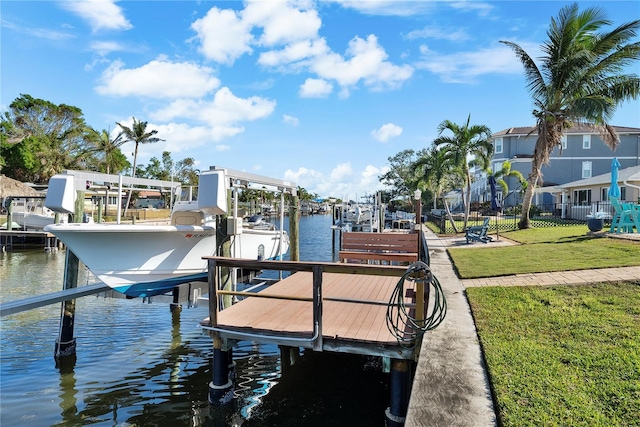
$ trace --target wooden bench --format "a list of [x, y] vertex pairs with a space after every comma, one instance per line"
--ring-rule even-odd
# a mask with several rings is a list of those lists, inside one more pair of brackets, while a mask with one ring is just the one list
[[342, 237], [341, 248], [339, 252], [339, 256], [340, 262], [368, 262], [372, 261], [392, 263], [410, 263], [419, 260], [418, 249], [418, 245], [419, 233], [377, 233], [355, 232], [343, 232]]

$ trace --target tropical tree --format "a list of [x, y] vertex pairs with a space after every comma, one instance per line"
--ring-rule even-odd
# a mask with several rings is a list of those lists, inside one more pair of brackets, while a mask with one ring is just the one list
[[413, 167], [415, 180], [413, 184], [416, 188], [422, 191], [429, 190], [434, 194], [434, 209], [437, 205], [437, 198], [442, 198], [447, 216], [455, 232], [458, 232], [455, 222], [451, 213], [449, 205], [445, 196], [446, 193], [461, 183], [460, 174], [456, 173], [452, 173], [454, 167], [447, 156], [445, 151], [433, 145], [428, 151], [423, 152], [423, 155], [415, 162]]
[[36, 182], [46, 182], [49, 178], [65, 169], [84, 169], [89, 162], [94, 151], [92, 146], [85, 137], [86, 125], [80, 108], [63, 104], [59, 105], [23, 94], [9, 105], [9, 110], [5, 112], [0, 120], [0, 156], [4, 174], [18, 180]]
[[484, 169], [488, 177], [493, 176], [496, 180], [496, 184], [501, 187], [502, 194], [507, 195], [509, 191], [508, 185], [505, 179], [511, 177], [517, 179], [523, 191], [526, 191], [527, 185], [527, 181], [520, 171], [513, 169], [510, 161], [507, 160], [502, 163], [502, 168], [494, 172], [490, 168]]
[[131, 127], [128, 127], [118, 122], [115, 123], [121, 128], [121, 136], [123, 140], [123, 143], [128, 142], [135, 142], [135, 147], [132, 173], [132, 177], [135, 177], [136, 173], [137, 158], [139, 146], [141, 144], [146, 144], [155, 143], [163, 140], [155, 136], [158, 131], [156, 130], [147, 131], [147, 127], [148, 123], [145, 121], [138, 120], [133, 116], [133, 123]]
[[409, 197], [416, 188], [412, 187], [413, 168], [416, 160], [426, 153], [423, 151], [416, 153], [413, 149], [405, 149], [394, 156], [388, 158], [390, 167], [388, 171], [379, 177], [379, 181], [386, 185], [388, 188], [387, 192], [392, 199], [398, 197]]
[[94, 144], [95, 150], [100, 156], [99, 162], [97, 166], [98, 170], [105, 172], [108, 174], [120, 172], [130, 166], [130, 164], [121, 150], [120, 147], [126, 142], [121, 133], [112, 138], [110, 131], [105, 129], [98, 131], [92, 128], [88, 128], [88, 139]]
[[540, 68], [525, 50], [514, 42], [501, 41], [511, 47], [524, 67], [526, 82], [534, 103], [533, 115], [536, 119], [537, 139], [533, 154], [532, 167], [523, 201], [522, 216], [518, 224], [519, 228], [530, 228], [529, 212], [535, 188], [542, 176], [541, 167], [548, 163], [554, 147], [561, 146], [562, 133], [576, 123], [588, 124], [599, 134], [606, 145], [614, 150], [620, 141], [614, 129], [608, 123], [619, 104], [637, 98], [640, 93], [640, 79], [637, 74], [624, 74], [624, 70], [640, 57], [640, 42], [630, 42], [635, 37], [640, 26], [640, 20], [631, 21], [608, 31], [603, 27], [611, 25], [602, 8], [594, 7], [579, 11], [578, 5], [574, 3], [561, 9], [557, 18], [552, 18], [547, 34], [549, 38], [541, 47]]
[[[138, 120], [133, 116], [133, 123], [131, 127], [128, 127], [118, 122], [115, 123], [121, 128], [121, 132], [124, 142], [135, 142], [135, 147], [132, 171], [132, 177], [136, 177], [136, 170], [138, 150], [140, 144], [146, 144], [155, 143], [163, 140], [155, 136], [158, 131], [156, 130], [147, 131], [147, 127], [148, 123], [145, 121]], [[126, 210], [129, 204], [131, 196], [131, 192], [130, 191], [124, 213], [126, 216]]]
[[[488, 164], [493, 153], [493, 145], [491, 139], [491, 131], [487, 126], [481, 125], [470, 125], [470, 114], [466, 123], [461, 126], [448, 120], [443, 121], [438, 127], [438, 136], [433, 143], [444, 151], [444, 155], [452, 169], [459, 172], [463, 180], [463, 186], [461, 189], [465, 212], [464, 217], [464, 228], [466, 228], [470, 211], [471, 179], [470, 168], [476, 165], [484, 166]], [[444, 131], [449, 131], [452, 135], [443, 135]]]

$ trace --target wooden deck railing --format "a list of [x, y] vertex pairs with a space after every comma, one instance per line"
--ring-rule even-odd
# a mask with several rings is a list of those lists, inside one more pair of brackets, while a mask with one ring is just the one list
[[[389, 301], [378, 301], [347, 298], [323, 297], [322, 291], [323, 273], [359, 274], [374, 276], [402, 277], [406, 271], [406, 266], [389, 266], [315, 262], [283, 261], [260, 261], [221, 257], [205, 257], [208, 261], [209, 303], [209, 324], [207, 328], [212, 332], [213, 336], [222, 336], [234, 339], [247, 339], [247, 334], [220, 326], [218, 322], [218, 314], [221, 309], [220, 298], [224, 296], [235, 296], [312, 302], [313, 308], [313, 331], [311, 335], [303, 338], [288, 335], [278, 336], [274, 334], [261, 334], [262, 338], [269, 337], [274, 342], [285, 345], [293, 345], [312, 348], [321, 351], [323, 347], [322, 322], [323, 301], [333, 301], [377, 305], [387, 305]], [[313, 276], [312, 296], [307, 297], [224, 290], [220, 286], [221, 281], [219, 271], [223, 267], [234, 267], [243, 269], [300, 272], [312, 272]]]

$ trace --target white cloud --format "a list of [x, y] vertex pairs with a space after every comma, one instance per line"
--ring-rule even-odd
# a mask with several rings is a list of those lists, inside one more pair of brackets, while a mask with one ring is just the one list
[[91, 26], [94, 32], [102, 29], [113, 30], [127, 30], [133, 28], [132, 24], [125, 17], [120, 7], [116, 5], [116, 1], [112, 0], [86, 0], [82, 1], [64, 1], [58, 2], [62, 7], [77, 15], [88, 22]]
[[[425, 69], [440, 76], [441, 80], [448, 83], [474, 83], [477, 76], [488, 74], [523, 74], [522, 66], [511, 49], [505, 45], [500, 44], [492, 47], [470, 52], [461, 52], [450, 54], [440, 54], [430, 50], [426, 46], [421, 47], [422, 57], [416, 68]], [[528, 44], [519, 44], [529, 53], [532, 58], [536, 58], [535, 53], [539, 52], [539, 47]]]
[[234, 135], [245, 130], [236, 123], [255, 120], [267, 117], [275, 110], [276, 102], [260, 97], [238, 98], [226, 86], [216, 92], [212, 101], [181, 99], [174, 101], [166, 107], [151, 113], [152, 119], [160, 121], [167, 121], [179, 118], [194, 120], [212, 126], [216, 130], [216, 139]]
[[494, 6], [487, 2], [477, 1], [472, 1], [466, 0], [464, 1], [452, 1], [446, 4], [454, 9], [461, 10], [467, 12], [477, 12], [478, 16], [483, 17], [487, 17], [494, 8]]
[[219, 79], [212, 75], [213, 69], [188, 62], [173, 62], [161, 57], [138, 68], [126, 69], [121, 61], [115, 61], [101, 76], [102, 84], [96, 87], [96, 91], [102, 95], [125, 96], [144, 96], [152, 98], [198, 98], [219, 87], [220, 83]]
[[403, 131], [402, 127], [396, 125], [392, 123], [383, 124], [379, 129], [375, 129], [370, 132], [371, 136], [375, 139], [381, 142], [386, 142], [393, 138], [401, 135]]
[[318, 171], [304, 167], [301, 167], [294, 171], [290, 169], [284, 172], [285, 180], [291, 181], [304, 188], [311, 194], [317, 194], [322, 197], [327, 197], [331, 196], [341, 198], [344, 200], [355, 200], [366, 194], [371, 194], [384, 188], [377, 177], [384, 172], [383, 168], [367, 165], [362, 172], [355, 172], [351, 164], [347, 162], [336, 165], [327, 177]]
[[264, 31], [258, 42], [263, 46], [272, 46], [291, 43], [302, 40], [316, 38], [322, 23], [316, 10], [311, 8], [312, 3], [298, 2], [294, 5], [283, 1], [249, 1], [245, 9], [241, 12], [242, 18], [253, 26], [261, 27]]
[[2, 19], [0, 22], [1, 29], [7, 29], [30, 37], [34, 37], [47, 40], [63, 40], [76, 38], [73, 34], [41, 28], [28, 27], [23, 24], [18, 24]]
[[285, 114], [284, 116], [283, 114], [283, 122], [286, 124], [288, 124], [295, 127], [299, 125], [299, 119], [296, 117], [289, 115]]
[[244, 54], [253, 52], [251, 46], [253, 40], [253, 36], [250, 31], [252, 29], [250, 24], [242, 20], [238, 13], [230, 9], [220, 9], [214, 7], [208, 11], [206, 16], [194, 22], [191, 27], [197, 34], [196, 38], [201, 42], [200, 50], [207, 58], [221, 63], [232, 64], [238, 58]]
[[374, 35], [370, 35], [365, 39], [356, 36], [350, 41], [346, 54], [347, 60], [335, 53], [326, 54], [313, 59], [310, 69], [323, 78], [336, 80], [342, 87], [354, 86], [361, 81], [367, 86], [374, 89], [391, 88], [397, 87], [412, 76], [413, 68], [408, 65], [397, 66], [387, 61], [388, 56], [382, 47], [378, 45], [378, 38]]
[[[201, 42], [200, 50], [209, 59], [231, 65], [242, 55], [252, 53], [254, 48], [271, 49], [260, 52], [257, 64], [282, 72], [309, 72], [317, 75], [316, 80], [335, 81], [341, 86], [340, 96], [347, 97], [352, 87], [361, 83], [373, 90], [396, 88], [413, 76], [413, 68], [408, 65], [396, 65], [389, 61], [387, 53], [378, 43], [377, 37], [373, 34], [364, 39], [355, 36], [350, 42], [344, 56], [331, 51], [326, 42], [318, 33], [322, 23], [312, 2], [255, 1], [246, 3], [246, 8], [238, 12], [228, 9], [212, 8], [205, 17], [196, 21], [191, 25], [198, 35], [194, 38]], [[301, 89], [300, 96], [310, 96], [327, 95], [325, 84], [325, 92]]]
[[125, 50], [124, 46], [117, 42], [113, 41], [93, 41], [90, 45], [91, 50], [95, 51], [99, 56], [105, 56], [110, 53], [116, 51], [121, 51]]
[[394, 16], [410, 16], [427, 13], [432, 10], [439, 2], [421, 0], [423, 1], [409, 0], [410, 1], [402, 0], [330, 0], [340, 4], [344, 7], [351, 8], [365, 14], [371, 15]]
[[261, 65], [278, 69], [287, 68], [295, 70], [298, 69], [303, 70], [309, 66], [307, 59], [327, 54], [331, 52], [324, 39], [318, 39], [314, 40], [305, 40], [290, 44], [279, 50], [273, 50], [261, 53], [257, 61]]
[[331, 182], [337, 182], [345, 179], [353, 174], [353, 171], [350, 163], [343, 163], [337, 165], [331, 172], [330, 177]]
[[326, 98], [333, 90], [333, 85], [325, 80], [319, 79], [307, 78], [304, 83], [300, 86], [299, 93], [300, 97], [305, 98]]
[[413, 40], [423, 38], [429, 39], [446, 40], [456, 42], [468, 40], [470, 37], [465, 30], [459, 28], [453, 29], [438, 28], [435, 26], [429, 26], [431, 27], [426, 27], [421, 30], [413, 30], [406, 35], [406, 39]]

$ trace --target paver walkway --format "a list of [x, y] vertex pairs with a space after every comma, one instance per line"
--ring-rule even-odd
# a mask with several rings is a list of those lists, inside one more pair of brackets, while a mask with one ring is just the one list
[[[406, 427], [438, 426], [467, 426], [471, 427], [496, 426], [497, 422], [484, 361], [478, 340], [475, 326], [464, 291], [465, 287], [480, 286], [510, 286], [576, 284], [615, 281], [640, 280], [640, 267], [607, 268], [591, 270], [569, 271], [556, 273], [525, 274], [479, 279], [459, 280], [447, 252], [447, 247], [478, 247], [481, 243], [467, 245], [464, 238], [440, 238], [424, 226], [424, 232], [429, 248], [431, 270], [442, 286], [448, 306], [446, 318], [439, 327], [425, 334], [421, 347], [405, 424]], [[490, 242], [488, 247], [515, 244], [501, 237], [498, 241]], [[634, 235], [620, 237], [636, 239], [640, 237]]]

